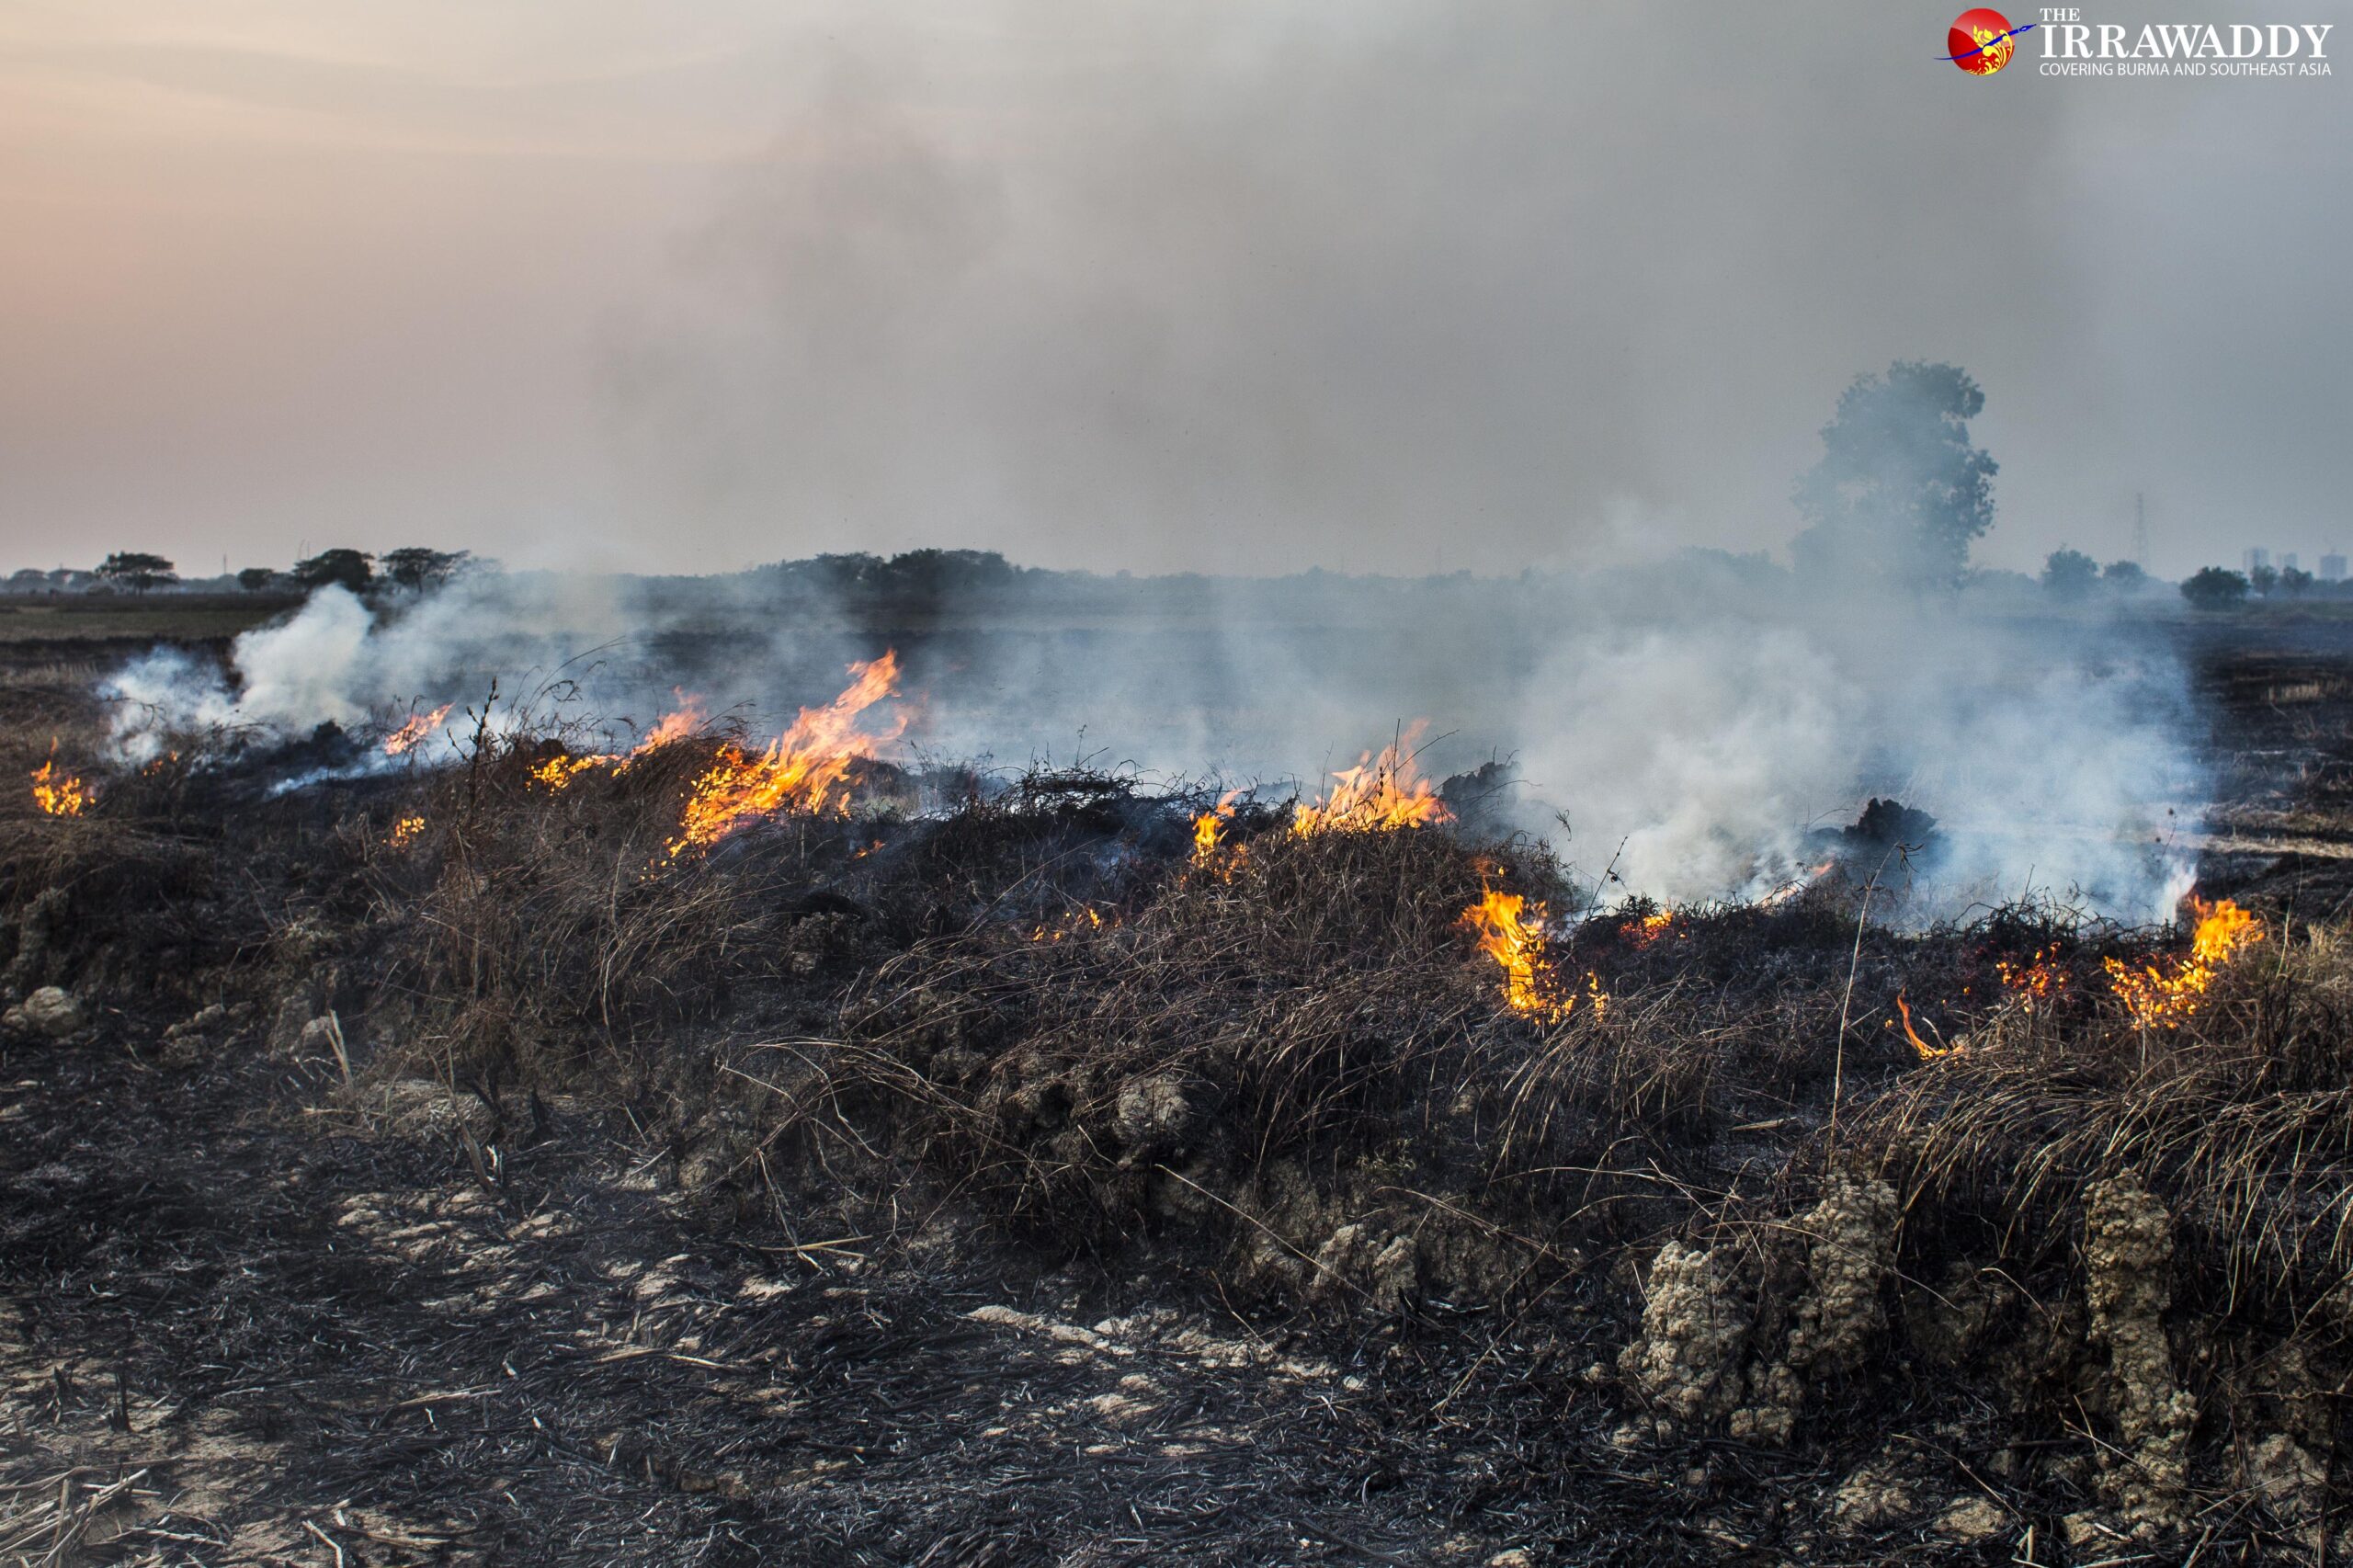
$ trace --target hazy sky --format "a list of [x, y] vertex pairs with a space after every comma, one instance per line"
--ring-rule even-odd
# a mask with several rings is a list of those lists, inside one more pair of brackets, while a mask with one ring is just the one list
[[110, 548], [158, 549], [189, 570], [285, 562], [305, 545], [468, 547], [517, 562], [701, 571], [827, 550], [961, 544], [1095, 569], [1506, 571], [1690, 544], [1779, 549], [1797, 527], [1787, 496], [1843, 383], [1897, 357], [1956, 359], [1984, 383], [2002, 518], [1984, 558], [2029, 567], [2056, 543], [2127, 553], [2134, 492], [2146, 491], [2154, 568], [2173, 574], [2242, 549], [2353, 546], [2353, 10], [2340, 0], [2085, 13], [2087, 20], [2334, 21], [2347, 55], [2331, 79], [2054, 81], [2033, 73], [2033, 47], [1989, 80], [1939, 63], [1949, 11], [1881, 1], [1773, 14], [1536, 0], [1037, 0], [858, 4], [217, 0], [8, 0], [0, 6], [0, 561], [86, 564]]

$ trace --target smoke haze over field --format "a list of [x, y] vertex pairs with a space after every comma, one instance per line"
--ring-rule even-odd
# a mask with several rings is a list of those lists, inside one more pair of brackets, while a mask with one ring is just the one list
[[[189, 567], [286, 562], [303, 543], [470, 548], [516, 562], [699, 571], [831, 550], [967, 544], [1051, 565], [1234, 571], [1582, 566], [1679, 544], [1779, 549], [1794, 530], [1788, 490], [1846, 381], [1903, 357], [1962, 363], [1990, 397], [1976, 434], [2004, 465], [1985, 560], [2028, 567], [2063, 541], [2109, 558], [2130, 551], [2132, 493], [2147, 492], [2154, 569], [2174, 575], [2256, 542], [2313, 553], [2340, 538], [2353, 394], [2338, 363], [2353, 309], [2336, 278], [2353, 223], [2345, 81], [2052, 81], [2018, 62], [1984, 81], [1939, 63], [1946, 14], [1862, 4], [1758, 24], [1652, 6], [1243, 4], [650, 6], [610, 0], [483, 9], [437, 0], [361, 11], [261, 0], [203, 6], [29, 2], [0, 17], [1, 542], [14, 563], [153, 548]], [[2200, 19], [2279, 19], [2222, 2]]]
[[[1927, 918], [2038, 893], [2134, 923], [2165, 918], [2182, 888], [2202, 789], [2179, 669], [2145, 622], [2027, 622], [1943, 606], [1795, 593], [1786, 573], [1732, 563], [1688, 562], [1500, 587], [1478, 584], [1295, 585], [1279, 617], [1245, 584], [1212, 585], [1188, 604], [1146, 584], [1124, 590], [1123, 613], [1022, 625], [1005, 602], [936, 605], [931, 629], [884, 631], [840, 607], [779, 604], [754, 581], [705, 586], [669, 605], [612, 579], [474, 577], [391, 611], [374, 611], [337, 587], [321, 591], [296, 616], [240, 638], [228, 674], [167, 649], [137, 660], [107, 683], [121, 760], [141, 763], [185, 732], [225, 725], [298, 742], [322, 722], [386, 728], [445, 704], [478, 705], [497, 680], [493, 729], [569, 733], [574, 744], [622, 749], [685, 699], [765, 739], [841, 688], [848, 663], [898, 651], [907, 736], [889, 756], [1013, 770], [1039, 762], [1139, 771], [1150, 782], [1256, 787], [1268, 801], [1324, 791], [1328, 777], [1420, 719], [1432, 721], [1415, 764], [1435, 779], [1501, 756], [1516, 766], [1495, 819], [1550, 839], [1607, 903], [1629, 892], [1679, 903], [1765, 896], [1805, 876], [1825, 858], [1820, 833], [1853, 821], [1868, 795], [1892, 795], [1943, 822], [1931, 857], [1891, 864], [1890, 881], [1920, 886], [1905, 918]], [[412, 757], [427, 767], [459, 756], [473, 720], [464, 712]], [[410, 767], [369, 750], [365, 768]]]

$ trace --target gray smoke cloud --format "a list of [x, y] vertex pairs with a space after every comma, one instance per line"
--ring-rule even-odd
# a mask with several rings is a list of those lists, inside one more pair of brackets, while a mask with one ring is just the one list
[[[382, 730], [446, 703], [488, 711], [494, 733], [563, 733], [576, 745], [626, 744], [665, 713], [687, 704], [764, 737], [841, 689], [848, 663], [898, 651], [906, 732], [892, 756], [1010, 771], [1040, 763], [1134, 771], [1146, 784], [1254, 788], [1268, 800], [1322, 794], [1332, 774], [1404, 732], [1420, 732], [1415, 766], [1433, 779], [1503, 758], [1517, 776], [1497, 813], [1554, 844], [1601, 903], [1637, 893], [1677, 903], [1767, 897], [1813, 875], [1828, 857], [1823, 835], [1853, 821], [1867, 797], [1890, 796], [1940, 820], [1929, 854], [1883, 865], [1882, 917], [1915, 924], [2031, 897], [2137, 924], [2166, 917], [2188, 883], [2206, 787], [2186, 687], [2163, 630], [2120, 604], [2112, 619], [2019, 616], [2020, 604], [1970, 594], [1958, 604], [1807, 584], [1759, 562], [1694, 557], [1673, 565], [1527, 580], [1138, 582], [1116, 586], [1113, 615], [1097, 618], [1005, 595], [946, 597], [898, 631], [851, 606], [784, 602], [759, 578], [668, 581], [476, 574], [440, 593], [379, 609], [329, 588], [285, 621], [241, 636], [222, 669], [166, 649], [133, 662], [107, 683], [119, 757], [133, 764], [204, 730], [298, 741], [321, 723]], [[415, 755], [427, 766], [457, 757], [469, 720]]]

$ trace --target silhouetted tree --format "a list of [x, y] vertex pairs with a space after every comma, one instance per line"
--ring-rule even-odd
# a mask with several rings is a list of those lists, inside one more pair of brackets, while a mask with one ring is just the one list
[[404, 547], [385, 553], [379, 561], [382, 574], [399, 586], [418, 591], [441, 586], [464, 566], [470, 556], [468, 551], [445, 552], [421, 547]]
[[158, 584], [176, 581], [174, 562], [154, 553], [119, 551], [108, 555], [96, 570], [96, 575], [105, 581], [127, 586], [142, 594]]
[[1795, 500], [1809, 526], [1794, 544], [1799, 565], [1809, 573], [1879, 574], [1918, 589], [1954, 590], [1963, 579], [1971, 544], [1994, 524], [1992, 482], [1998, 466], [1986, 452], [1971, 445], [1967, 421], [1983, 411], [1984, 393], [1965, 370], [1948, 364], [1897, 362], [1883, 376], [1859, 376], [1841, 396], [1834, 420], [1823, 429], [1824, 456], [1798, 484]]
[[2249, 585], [2256, 594], [2268, 597], [2279, 585], [2279, 574], [2277, 569], [2267, 564], [2252, 567], [2245, 574]]
[[2249, 579], [2240, 574], [2218, 567], [2209, 567], [2200, 570], [2180, 585], [2180, 593], [2194, 608], [2205, 610], [2227, 609], [2244, 602], [2249, 591]]
[[2301, 597], [2310, 591], [2315, 581], [2311, 572], [2296, 567], [2281, 568], [2278, 575], [2278, 588], [2290, 597]]
[[236, 580], [240, 587], [249, 592], [258, 592], [269, 586], [278, 574], [273, 569], [256, 566], [241, 569], [236, 574]]
[[355, 593], [363, 592], [372, 580], [372, 556], [353, 549], [334, 548], [296, 562], [291, 573], [297, 583], [309, 590], [333, 584], [342, 585]]
[[2145, 585], [2149, 576], [2138, 562], [2120, 559], [2110, 562], [2102, 571], [2103, 581], [2113, 589], [2127, 592], [2137, 591]]
[[2091, 556], [2075, 550], [2063, 547], [2048, 556], [2040, 576], [2043, 586], [2053, 597], [2068, 601], [2081, 600], [2088, 596], [2099, 577], [2099, 567]]

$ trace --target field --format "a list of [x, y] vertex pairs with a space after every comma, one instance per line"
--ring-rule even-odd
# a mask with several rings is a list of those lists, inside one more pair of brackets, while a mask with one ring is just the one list
[[1861, 833], [1790, 897], [1686, 911], [1613, 903], [1486, 815], [1470, 775], [1432, 795], [1377, 776], [1328, 823], [1077, 766], [997, 775], [831, 755], [814, 729], [780, 806], [695, 833], [716, 777], [750, 777], [723, 723], [606, 756], [562, 736], [473, 736], [455, 767], [384, 767], [273, 794], [296, 760], [238, 751], [101, 771], [90, 682], [113, 655], [159, 636], [209, 645], [254, 612], [230, 605], [0, 616], [0, 772], [84, 780], [78, 811], [0, 804], [0, 1562], [164, 1563], [1433, 1563], [2326, 1562], [2345, 1492], [2340, 1407], [2353, 1326], [2353, 630], [2336, 618], [2251, 615], [2168, 625], [2196, 682], [2219, 788], [2194, 904], [2177, 927], [2126, 930], [2028, 905], [1907, 936], [1866, 918], [1904, 864], [1903, 833]]

